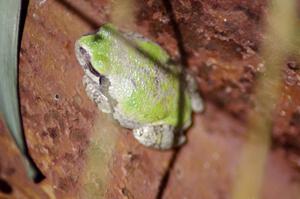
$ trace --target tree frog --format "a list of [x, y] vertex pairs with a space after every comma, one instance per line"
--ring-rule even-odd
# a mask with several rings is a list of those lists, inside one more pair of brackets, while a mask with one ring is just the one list
[[[118, 121], [120, 125], [126, 128], [133, 129], [133, 135], [141, 144], [158, 149], [169, 149], [175, 146], [179, 146], [184, 143], [186, 139], [183, 132], [191, 125], [191, 121], [192, 111], [201, 112], [203, 109], [203, 102], [198, 92], [196, 83], [192, 75], [171, 61], [170, 57], [166, 51], [156, 43], [148, 39], [137, 33], [119, 31], [113, 24], [103, 24], [96, 33], [85, 35], [78, 39], [75, 44], [75, 50], [77, 59], [84, 71], [83, 82], [87, 94], [97, 105], [102, 112], [111, 114], [114, 119]], [[181, 83], [185, 86], [180, 94]], [[182, 102], [179, 106], [180, 98]]]

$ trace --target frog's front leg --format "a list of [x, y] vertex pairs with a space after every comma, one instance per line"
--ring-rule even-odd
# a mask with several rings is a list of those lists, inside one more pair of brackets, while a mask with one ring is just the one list
[[148, 125], [139, 128], [133, 129], [133, 134], [136, 139], [142, 144], [148, 147], [152, 147], [158, 149], [164, 150], [169, 149], [175, 146], [179, 146], [183, 144], [186, 140], [185, 136], [181, 133], [177, 134], [174, 127], [170, 125]]
[[187, 88], [191, 98], [191, 103], [193, 111], [198, 112], [202, 112], [204, 110], [203, 101], [200, 95], [198, 90], [197, 83], [193, 75], [186, 71], [185, 78], [187, 84]]
[[101, 91], [100, 92], [100, 87], [99, 83], [90, 78], [88, 75], [84, 75], [83, 79], [83, 83], [85, 87], [86, 92], [89, 98], [95, 102], [100, 110], [103, 112], [107, 113], [111, 113], [112, 111], [111, 107], [106, 96], [105, 97]]

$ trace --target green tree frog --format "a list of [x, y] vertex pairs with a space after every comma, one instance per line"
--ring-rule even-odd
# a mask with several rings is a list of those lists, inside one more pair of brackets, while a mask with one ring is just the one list
[[[96, 33], [83, 36], [76, 41], [75, 46], [76, 56], [84, 71], [83, 83], [87, 94], [97, 105], [102, 112], [111, 114], [123, 127], [133, 129], [133, 135], [141, 144], [158, 149], [168, 149], [183, 144], [186, 139], [183, 132], [191, 125], [192, 111], [199, 112], [203, 110], [203, 105], [202, 100], [197, 90], [197, 86], [193, 77], [187, 71], [183, 71], [182, 67], [171, 62], [169, 56], [165, 50], [157, 44], [139, 34], [130, 32], [121, 32], [116, 27], [111, 24], [104, 24]], [[180, 95], [180, 73], [184, 73], [184, 82], [185, 88]], [[183, 99], [181, 106], [185, 107], [180, 112], [179, 103], [179, 99]], [[181, 125], [177, 124], [181, 121]]]

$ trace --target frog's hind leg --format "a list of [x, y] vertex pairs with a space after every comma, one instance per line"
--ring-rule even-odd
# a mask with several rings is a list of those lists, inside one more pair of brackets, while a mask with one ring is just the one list
[[111, 113], [112, 111], [110, 104], [108, 103], [108, 99], [102, 94], [100, 90], [100, 86], [98, 82], [96, 82], [86, 75], [84, 75], [83, 79], [83, 83], [85, 87], [85, 90], [89, 98], [95, 102], [100, 110], [103, 112], [107, 113]]
[[143, 126], [139, 128], [133, 129], [133, 134], [136, 139], [142, 144], [148, 147], [151, 147], [162, 150], [170, 149], [177, 146], [182, 145], [186, 140], [185, 136], [182, 134], [177, 134], [174, 127], [170, 125], [146, 125], [148, 126]]
[[188, 72], [185, 75], [186, 82], [187, 84], [187, 88], [191, 98], [191, 105], [194, 112], [202, 112], [204, 110], [203, 101], [198, 91], [197, 83], [193, 75]]

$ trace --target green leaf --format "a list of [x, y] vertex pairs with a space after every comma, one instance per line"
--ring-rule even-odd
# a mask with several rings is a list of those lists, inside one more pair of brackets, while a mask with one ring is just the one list
[[0, 50], [0, 113], [4, 120], [18, 147], [23, 155], [25, 162], [28, 174], [32, 178], [35, 176], [36, 172], [35, 168], [30, 164], [28, 159], [26, 155], [26, 150], [25, 143], [23, 138], [23, 134], [20, 122], [20, 116], [18, 98], [17, 78], [18, 50], [19, 22], [20, 23], [21, 0], [0, 0], [0, 25], [1, 29], [0, 34], [0, 43], [1, 47]]

